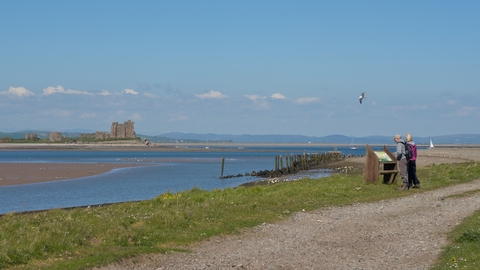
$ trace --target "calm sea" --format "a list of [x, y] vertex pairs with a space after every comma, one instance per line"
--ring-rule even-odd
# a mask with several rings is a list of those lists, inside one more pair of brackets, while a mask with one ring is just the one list
[[[306, 153], [322, 153], [333, 150], [333, 147], [315, 147], [252, 147], [248, 149], [253, 151], [229, 151], [225, 149], [220, 152], [161, 152], [73, 151], [0, 151], [0, 162], [63, 163], [134, 163], [143, 164], [147, 166], [116, 169], [105, 174], [81, 178], [23, 185], [0, 187], [0, 214], [6, 213], [103, 204], [110, 203], [151, 199], [165, 192], [177, 192], [191, 189], [196, 187], [207, 190], [229, 188], [260, 179], [253, 177], [244, 177], [220, 179], [222, 157], [225, 157], [224, 175], [236, 175], [254, 171], [274, 169], [274, 157], [278, 155]], [[291, 178], [306, 176], [317, 178], [328, 176], [330, 172], [323, 170], [319, 170], [300, 175], [292, 175]], [[347, 147], [338, 147], [337, 150], [346, 154], [365, 155], [365, 148], [360, 146], [358, 150], [351, 150]], [[267, 150], [276, 150], [281, 152], [273, 152]]]

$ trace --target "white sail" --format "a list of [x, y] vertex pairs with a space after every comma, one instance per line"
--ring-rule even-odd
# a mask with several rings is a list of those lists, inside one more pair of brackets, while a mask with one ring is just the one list
[[358, 150], [358, 148], [354, 146], [354, 139], [352, 139], [352, 141], [350, 145], [350, 149], [353, 150]]
[[431, 138], [430, 140], [430, 148], [429, 146], [430, 149], [434, 148], [434, 146]]

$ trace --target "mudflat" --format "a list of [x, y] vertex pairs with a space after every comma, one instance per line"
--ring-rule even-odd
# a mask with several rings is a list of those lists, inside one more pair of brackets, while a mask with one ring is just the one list
[[94, 164], [54, 163], [0, 163], [0, 186], [18, 185], [52, 181], [56, 181], [91, 176], [105, 173], [117, 168], [141, 166], [137, 164], [110, 164], [98, 163]]

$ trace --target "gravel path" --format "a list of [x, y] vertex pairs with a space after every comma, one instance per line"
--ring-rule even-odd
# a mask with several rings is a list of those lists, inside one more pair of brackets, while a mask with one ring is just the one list
[[[189, 247], [193, 251], [188, 253], [150, 254], [124, 260], [99, 269], [105, 270], [116, 269], [342, 269], [429, 269], [436, 261], [443, 247], [448, 244], [446, 235], [465, 218], [480, 209], [480, 191], [469, 196], [448, 197], [449, 195], [458, 194], [473, 190], [480, 190], [480, 179], [470, 183], [422, 193], [415, 190], [401, 191], [411, 193], [408, 197], [386, 200], [374, 203], [363, 203], [349, 206], [324, 208], [309, 212], [298, 212], [282, 222], [262, 225], [245, 231], [239, 235], [214, 237], [208, 240]], [[480, 161], [480, 152], [478, 148], [466, 149], [444, 149], [440, 148], [420, 152], [416, 165], [423, 166], [431, 164], [462, 162], [469, 160]], [[364, 165], [364, 159], [358, 158], [350, 160]]]
[[467, 196], [451, 197], [446, 196], [480, 189], [480, 179], [470, 183], [458, 185], [438, 190], [420, 193], [410, 190], [411, 196], [372, 203], [363, 203], [349, 206], [321, 209], [311, 212], [298, 212], [287, 220], [273, 224], [266, 224], [247, 230], [240, 235], [214, 237], [192, 247], [192, 253], [173, 253], [166, 255], [151, 254], [120, 262], [101, 269], [427, 269], [434, 264], [441, 250], [447, 243], [446, 234], [468, 216], [480, 209], [480, 193]]

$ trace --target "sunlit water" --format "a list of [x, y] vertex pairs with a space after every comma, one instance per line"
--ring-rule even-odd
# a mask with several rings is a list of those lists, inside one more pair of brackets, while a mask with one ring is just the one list
[[[247, 176], [234, 178], [220, 179], [222, 157], [225, 157], [225, 167], [223, 175], [243, 175], [248, 172], [274, 169], [274, 157], [278, 155], [293, 154], [331, 151], [332, 147], [314, 147], [306, 149], [300, 149], [293, 147], [277, 148], [286, 152], [267, 152], [259, 148], [254, 152], [223, 151], [219, 152], [152, 152], [76, 151], [0, 151], [0, 162], [61, 163], [133, 163], [147, 165], [139, 167], [120, 168], [104, 174], [82, 178], [22, 185], [0, 187], [0, 213], [28, 211], [61, 208], [150, 199], [168, 191], [177, 192], [191, 189], [196, 187], [207, 190], [237, 187], [242, 184], [261, 179]], [[308, 176], [314, 179], [330, 175], [330, 171], [318, 170], [304, 173], [300, 175], [290, 175], [290, 179]], [[352, 153], [356, 155], [365, 154], [365, 147], [353, 152], [348, 147], [342, 148], [337, 149], [347, 155]]]

